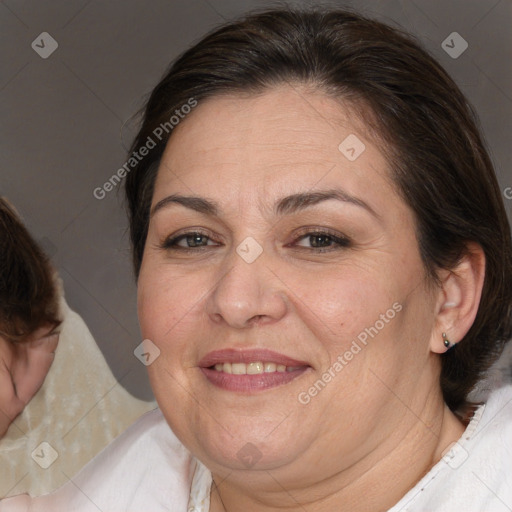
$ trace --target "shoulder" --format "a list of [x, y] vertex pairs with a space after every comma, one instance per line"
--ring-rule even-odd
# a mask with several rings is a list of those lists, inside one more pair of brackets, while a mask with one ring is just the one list
[[443, 457], [416, 486], [412, 489], [388, 512], [413, 512], [427, 510], [439, 512], [453, 512], [453, 510], [497, 512], [512, 510], [512, 473], [509, 468], [512, 457], [512, 385], [506, 385], [491, 393], [486, 403], [477, 410], [462, 437], [447, 451]]
[[83, 468], [77, 476], [71, 477], [68, 483], [50, 495], [32, 499], [22, 496], [4, 500], [0, 504], [0, 512], [72, 510], [79, 512], [106, 510], [113, 512], [144, 510], [155, 512], [162, 510], [186, 510], [195, 461], [171, 430], [158, 409], [146, 414]]

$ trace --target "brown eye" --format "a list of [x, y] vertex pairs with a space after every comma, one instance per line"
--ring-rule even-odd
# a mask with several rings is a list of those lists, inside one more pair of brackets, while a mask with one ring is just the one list
[[305, 234], [299, 238], [295, 245], [301, 247], [315, 249], [331, 249], [333, 250], [349, 246], [350, 244], [349, 240], [344, 237], [334, 235], [329, 233], [319, 232], [311, 232]]
[[333, 239], [331, 236], [327, 235], [311, 235], [308, 237], [311, 248], [312, 247], [329, 247], [333, 243]]

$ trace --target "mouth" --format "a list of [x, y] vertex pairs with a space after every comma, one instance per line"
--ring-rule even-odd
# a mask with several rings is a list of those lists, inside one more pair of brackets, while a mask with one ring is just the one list
[[199, 367], [203, 374], [210, 383], [221, 389], [246, 393], [269, 389], [278, 386], [289, 383], [312, 367], [306, 362], [299, 361], [284, 355], [263, 349], [251, 350], [244, 350], [226, 349], [210, 353], [201, 360]]
[[257, 362], [243, 363], [232, 363], [228, 362], [218, 363], [209, 368], [216, 371], [234, 375], [257, 375], [265, 373], [288, 372], [299, 370], [302, 366], [287, 366], [282, 364], [278, 364], [274, 362], [267, 362], [255, 361]]

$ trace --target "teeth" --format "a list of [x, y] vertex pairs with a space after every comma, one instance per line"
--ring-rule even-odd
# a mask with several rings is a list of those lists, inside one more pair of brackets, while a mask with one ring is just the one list
[[248, 363], [246, 373], [249, 374], [260, 374], [264, 372], [264, 367], [263, 363], [259, 362]]
[[234, 374], [239, 375], [243, 375], [247, 373], [247, 365], [244, 363], [232, 363], [231, 366], [231, 373]]
[[257, 361], [246, 364], [247, 363], [219, 363], [214, 366], [215, 370], [221, 372], [238, 375], [243, 375], [247, 374], [252, 375], [265, 373], [284, 372], [296, 371], [302, 367], [288, 367], [284, 365], [271, 362], [263, 362]]
[[277, 366], [275, 363], [267, 362], [268, 363], [264, 363], [264, 372], [269, 373], [276, 372]]

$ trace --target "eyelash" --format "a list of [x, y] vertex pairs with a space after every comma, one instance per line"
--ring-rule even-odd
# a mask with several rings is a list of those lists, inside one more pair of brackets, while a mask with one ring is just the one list
[[350, 246], [351, 244], [350, 240], [345, 236], [331, 231], [331, 230], [319, 228], [305, 228], [302, 232], [298, 234], [296, 238], [292, 244], [286, 244], [289, 246], [307, 238], [316, 237], [327, 237], [331, 243], [337, 244], [335, 246], [325, 247], [304, 247], [299, 246], [299, 250], [301, 250], [319, 253], [324, 253], [344, 249]]
[[193, 251], [203, 250], [208, 246], [187, 247], [183, 247], [176, 245], [181, 241], [189, 237], [195, 237], [199, 236], [207, 238], [209, 240], [213, 240], [208, 233], [197, 230], [193, 230], [180, 234], [176, 236], [172, 236], [168, 238], [161, 244], [161, 248], [166, 250], [170, 250], [188, 252]]
[[[346, 237], [326, 229], [306, 228], [308, 229], [298, 234], [293, 242], [285, 246], [292, 247], [300, 241], [313, 237], [327, 237], [329, 242], [336, 244], [336, 246], [320, 247], [314, 247], [294, 246], [299, 250], [316, 253], [324, 253], [347, 248], [351, 246], [351, 241]], [[218, 246], [219, 242], [215, 242], [215, 245], [202, 245], [195, 247], [184, 247], [176, 245], [189, 237], [203, 237], [210, 241], [214, 241], [209, 234], [198, 230], [193, 230], [174, 236], [168, 238], [160, 245], [161, 249], [172, 251], [191, 252], [204, 251], [207, 247]]]

